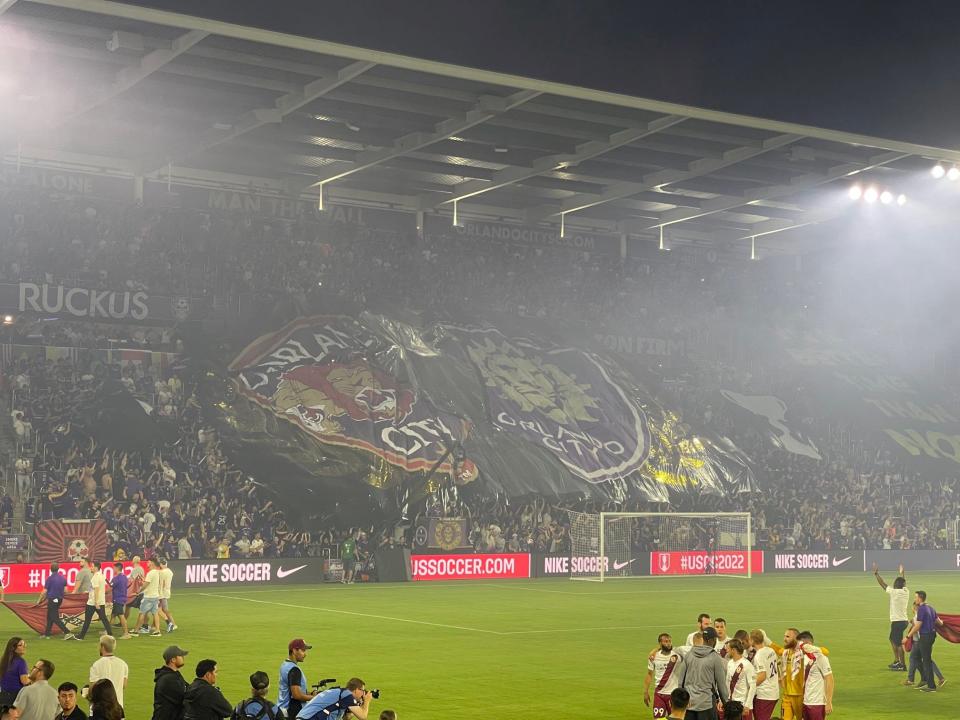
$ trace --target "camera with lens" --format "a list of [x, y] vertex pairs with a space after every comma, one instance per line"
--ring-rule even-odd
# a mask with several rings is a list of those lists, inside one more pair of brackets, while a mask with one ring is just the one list
[[314, 694], [317, 694], [325, 689], [329, 685], [336, 682], [336, 678], [328, 678], [319, 681], [311, 687]]
[[379, 699], [380, 697], [380, 689], [376, 688], [369, 690], [369, 691], [373, 699]]

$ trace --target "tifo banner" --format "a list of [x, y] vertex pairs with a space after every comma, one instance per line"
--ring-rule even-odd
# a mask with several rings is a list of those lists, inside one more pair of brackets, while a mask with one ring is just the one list
[[430, 518], [426, 524], [419, 525], [414, 532], [414, 546], [418, 549], [438, 549], [446, 551], [471, 547], [467, 535], [467, 520], [463, 518]]
[[464, 580], [530, 578], [530, 555], [525, 553], [509, 554], [411, 555], [411, 577], [415, 581]]
[[[368, 328], [345, 317], [314, 317], [294, 321], [278, 332], [260, 338], [246, 348], [229, 367], [236, 375], [240, 392], [257, 404], [314, 436], [322, 443], [365, 450], [406, 471], [425, 471], [437, 465], [438, 472], [453, 473], [453, 460], [449, 451], [466, 438], [471, 425], [456, 415], [437, 412], [414, 383], [401, 380], [398, 367], [388, 367], [387, 360], [379, 363], [375, 351], [384, 341]], [[457, 468], [459, 481], [467, 482], [477, 477], [476, 465], [464, 457]]]
[[167, 564], [174, 572], [174, 587], [261, 586], [268, 587], [280, 584], [310, 584], [324, 582], [324, 560], [320, 558], [270, 559], [203, 560], [172, 560]]
[[956, 472], [960, 459], [960, 412], [943, 400], [939, 387], [926, 385], [903, 375], [879, 354], [846, 350], [839, 340], [820, 335], [788, 336], [783, 339], [787, 352], [796, 364], [806, 369], [809, 388], [808, 403], [819, 404], [819, 413], [871, 436], [912, 469], [928, 468], [937, 472]]
[[39, 522], [34, 531], [34, 555], [37, 562], [77, 562], [83, 559], [104, 560], [107, 547], [107, 532], [106, 521], [101, 520], [46, 520]]
[[788, 408], [785, 402], [775, 396], [765, 395], [745, 395], [729, 390], [720, 390], [721, 395], [733, 405], [745, 421], [753, 426], [761, 435], [766, 437], [777, 447], [788, 452], [805, 456], [818, 460], [822, 458], [815, 444], [801, 431], [787, 420]]
[[902, 563], [908, 576], [911, 571], [960, 571], [960, 548], [950, 550], [867, 550], [864, 565], [865, 570], [871, 568], [875, 562], [881, 571], [895, 572]]
[[754, 574], [764, 573], [764, 552], [757, 550], [749, 551], [741, 550], [718, 550], [713, 552], [703, 551], [656, 551], [650, 553], [650, 575], [707, 575], [711, 574], [744, 575], [748, 574], [748, 559], [750, 564], [749, 571]]
[[447, 328], [459, 341], [459, 352], [475, 366], [484, 384], [488, 410], [497, 429], [518, 434], [554, 454], [571, 473], [591, 483], [603, 483], [635, 473], [645, 464], [650, 450], [650, 431], [644, 411], [610, 375], [598, 359], [581, 350], [573, 348], [546, 349], [529, 341], [508, 339], [496, 329], [477, 329]]
[[[402, 484], [409, 474], [418, 473], [421, 481], [434, 471], [466, 484], [479, 476], [488, 491], [515, 497], [535, 493], [557, 496], [573, 493], [595, 497], [668, 501], [671, 492], [723, 495], [753, 490], [755, 483], [746, 458], [729, 440], [699, 435], [612, 360], [569, 345], [560, 345], [531, 336], [513, 337], [495, 328], [440, 324], [421, 329], [383, 316], [364, 314], [358, 319], [342, 316], [304, 317], [249, 344], [228, 367], [240, 395], [215, 406], [228, 427], [260, 450], [253, 455], [279, 454], [316, 477], [335, 474], [353, 484], [359, 478], [380, 489]], [[271, 437], [283, 437], [283, 443], [265, 442], [264, 428]]]
[[794, 552], [769, 551], [765, 553], [765, 571], [769, 573], [776, 572], [789, 572], [810, 571], [853, 572], [865, 570], [863, 550], [847, 551], [815, 552], [816, 551]]
[[184, 296], [164, 296], [150, 295], [142, 291], [112, 291], [80, 287], [22, 282], [18, 284], [0, 283], [0, 312], [22, 312], [97, 320], [182, 322], [202, 319], [207, 310], [208, 302], [205, 298], [192, 298]]

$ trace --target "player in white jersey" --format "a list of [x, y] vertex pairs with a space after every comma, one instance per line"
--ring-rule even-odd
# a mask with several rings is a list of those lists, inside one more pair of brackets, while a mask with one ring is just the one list
[[819, 647], [813, 645], [813, 636], [808, 632], [802, 632], [797, 636], [799, 648], [803, 654], [805, 676], [803, 700], [803, 720], [824, 720], [833, 710], [832, 702], [834, 690], [834, 679], [830, 662]]
[[701, 613], [698, 617], [698, 629], [690, 633], [687, 637], [685, 645], [692, 646], [694, 637], [698, 632], [702, 632], [705, 628], [710, 627], [712, 624], [710, 615], [706, 613]]
[[730, 692], [730, 699], [740, 702], [744, 707], [743, 720], [751, 720], [753, 704], [756, 691], [756, 669], [744, 655], [745, 648], [740, 640], [734, 638], [727, 643], [727, 681]]
[[160, 561], [161, 568], [159, 574], [159, 610], [166, 616], [167, 632], [169, 633], [177, 629], [177, 626], [169, 608], [169, 601], [171, 596], [172, 582], [174, 573], [168, 566], [166, 558], [162, 558]]
[[756, 671], [756, 690], [753, 705], [753, 720], [771, 720], [775, 708], [780, 697], [779, 663], [776, 651], [767, 644], [767, 639], [763, 630], [757, 629], [750, 632], [751, 647], [755, 652], [752, 663]]
[[647, 672], [644, 682], [644, 704], [650, 708], [650, 686], [654, 686], [653, 709], [653, 719], [665, 718], [671, 713], [670, 694], [678, 685], [679, 669], [682, 663], [680, 655], [673, 649], [671, 636], [665, 632], [658, 636], [659, 650], [648, 659]]

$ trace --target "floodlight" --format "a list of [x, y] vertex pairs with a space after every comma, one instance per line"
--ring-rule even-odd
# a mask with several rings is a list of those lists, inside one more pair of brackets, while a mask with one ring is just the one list
[[888, 190], [884, 190], [880, 195], [880, 200], [882, 204], [888, 205], [892, 203], [894, 199], [892, 193]]
[[863, 188], [857, 184], [850, 187], [848, 193], [849, 198], [853, 200], [858, 200], [862, 197], [863, 193]]
[[897, 198], [897, 205], [902, 207], [906, 204], [907, 200], [907, 198], [905, 194], [900, 194]]
[[943, 178], [946, 173], [946, 169], [944, 168], [942, 164], [938, 163], [931, 168], [931, 174], [935, 179], [939, 179]]
[[863, 199], [868, 203], [872, 203], [876, 202], [879, 196], [879, 193], [876, 187], [871, 186], [864, 191]]
[[946, 176], [948, 180], [952, 181], [956, 181], [960, 176], [960, 170], [955, 165], [947, 171]]

